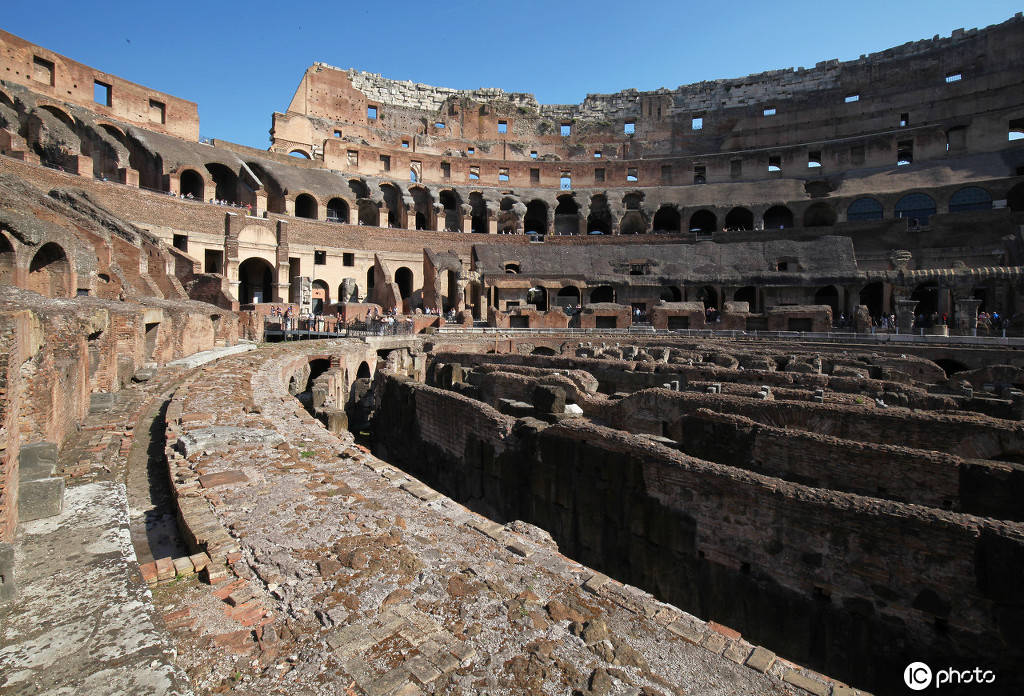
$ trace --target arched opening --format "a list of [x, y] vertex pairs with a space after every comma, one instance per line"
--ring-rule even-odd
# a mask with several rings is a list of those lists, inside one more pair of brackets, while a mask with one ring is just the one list
[[1013, 211], [1017, 212], [1024, 211], [1024, 183], [1018, 183], [1009, 190], [1006, 198], [1008, 207]]
[[729, 231], [740, 231], [753, 230], [754, 224], [754, 219], [752, 211], [744, 207], [735, 207], [727, 213], [725, 220], [725, 228]]
[[408, 267], [400, 267], [395, 273], [395, 281], [398, 286], [401, 299], [405, 300], [410, 298], [413, 293], [413, 273]]
[[506, 274], [519, 274], [521, 271], [520, 264], [516, 262], [506, 262], [504, 265], [504, 270]]
[[473, 233], [484, 234], [488, 233], [487, 212], [487, 207], [486, 202], [483, 196], [480, 192], [470, 192], [469, 200], [471, 211], [471, 230]]
[[909, 298], [918, 302], [914, 312], [919, 315], [930, 321], [931, 315], [936, 314], [938, 310], [938, 284], [934, 281], [930, 281], [917, 286]]
[[682, 293], [679, 287], [675, 286], [668, 286], [661, 289], [659, 299], [666, 302], [682, 302]]
[[990, 194], [985, 189], [975, 186], [969, 186], [960, 189], [955, 192], [950, 199], [949, 204], [949, 212], [952, 213], [979, 210], [988, 210], [992, 208], [992, 199]]
[[895, 206], [895, 213], [897, 218], [905, 218], [909, 220], [911, 225], [926, 225], [932, 215], [936, 214], [936, 203], [929, 195], [922, 193], [911, 193], [898, 200]]
[[371, 371], [367, 362], [363, 360], [357, 369], [356, 375], [356, 379], [368, 379], [372, 377]]
[[410, 187], [410, 194], [413, 200], [413, 207], [415, 211], [415, 228], [418, 230], [429, 230], [433, 229], [433, 216], [434, 210], [433, 203], [433, 199], [429, 191], [425, 188], [421, 186]]
[[350, 282], [346, 286], [346, 282], [339, 283], [337, 290], [337, 301], [340, 303], [359, 302], [359, 289], [354, 279], [345, 279]]
[[587, 219], [587, 230], [588, 234], [611, 234], [613, 225], [611, 213], [606, 196], [602, 194], [598, 194], [591, 197], [590, 212]]
[[733, 296], [733, 301], [740, 302], [746, 302], [750, 312], [757, 312], [757, 289], [753, 286], [746, 286], [737, 290]]
[[538, 199], [533, 199], [527, 205], [527, 209], [523, 219], [524, 231], [528, 234], [546, 234], [548, 227], [548, 206], [545, 202]]
[[185, 169], [180, 174], [180, 181], [179, 186], [181, 195], [198, 200], [204, 200], [204, 181], [202, 176], [194, 170], [190, 169]]
[[695, 232], [714, 232], [717, 226], [717, 217], [712, 211], [705, 209], [697, 211], [691, 215], [688, 231]]
[[380, 221], [378, 204], [368, 199], [360, 199], [357, 201], [358, 209], [358, 221], [360, 225], [375, 227], [379, 226]]
[[827, 227], [834, 226], [837, 218], [835, 210], [827, 203], [819, 202], [811, 205], [805, 210], [803, 222], [804, 227]]
[[500, 201], [497, 219], [498, 225], [498, 232], [501, 234], [513, 234], [517, 232], [518, 228], [518, 216], [515, 210], [516, 202], [513, 198], [505, 197]]
[[214, 182], [214, 197], [220, 201], [226, 201], [233, 204], [239, 202], [238, 179], [237, 174], [225, 165], [217, 163], [209, 163], [205, 166]]
[[647, 230], [647, 222], [641, 211], [635, 210], [631, 210], [624, 213], [620, 221], [620, 234], [627, 235], [635, 235], [646, 234]]
[[859, 304], [867, 307], [869, 315], [876, 318], [882, 315], [883, 311], [884, 290], [883, 285], [879, 280], [868, 284], [864, 286], [859, 293]]
[[446, 312], [458, 309], [460, 302], [460, 292], [458, 282], [458, 273], [453, 270], [446, 271], [447, 291], [443, 303], [443, 308]]
[[943, 369], [946, 374], [947, 378], [957, 373], [966, 371], [969, 369], [967, 365], [957, 360], [945, 358], [941, 358], [933, 360], [939, 367]]
[[263, 189], [267, 196], [266, 203], [268, 212], [282, 214], [286, 213], [285, 195], [282, 186], [275, 176], [268, 170], [261, 166], [256, 162], [250, 161], [245, 163], [252, 171], [263, 185]]
[[325, 308], [330, 305], [330, 293], [328, 284], [323, 280], [317, 279], [312, 282], [311, 287], [312, 310], [314, 314], [322, 314]]
[[663, 205], [654, 215], [652, 226], [655, 233], [679, 233], [681, 230], [681, 215], [679, 211], [675, 206], [667, 205]]
[[14, 248], [11, 242], [4, 234], [0, 234], [0, 285], [12, 285], [14, 281], [14, 277], [16, 265], [16, 256]]
[[316, 200], [310, 194], [299, 194], [295, 200], [295, 216], [310, 219], [317, 219], [318, 209]]
[[528, 305], [534, 305], [538, 311], [547, 311], [547, 291], [544, 287], [536, 286], [529, 289], [526, 296], [526, 301]]
[[310, 155], [306, 152], [300, 149], [292, 149], [288, 154], [293, 157], [300, 159], [310, 160], [311, 159]]
[[71, 267], [64, 249], [56, 243], [50, 242], [43, 245], [34, 255], [29, 266], [28, 289], [48, 297], [63, 298], [72, 297], [70, 271]]
[[366, 286], [368, 290], [373, 290], [375, 283], [374, 284], [375, 277], [375, 269], [373, 265], [367, 269], [366, 276]]
[[712, 286], [704, 286], [699, 289], [697, 293], [697, 300], [703, 303], [705, 309], [711, 308], [718, 309], [719, 304], [717, 291]]
[[788, 207], [781, 205], [773, 206], [766, 210], [763, 216], [763, 223], [764, 229], [785, 229], [793, 227], [793, 216], [792, 212]]
[[396, 186], [389, 184], [381, 184], [380, 188], [382, 192], [384, 204], [388, 211], [387, 219], [389, 228], [405, 228], [405, 212], [401, 194], [399, 190]]
[[439, 194], [439, 201], [442, 205], [445, 221], [445, 230], [451, 232], [462, 232], [462, 215], [460, 209], [461, 200], [458, 194], [452, 190], [442, 190]]
[[589, 296], [589, 301], [591, 304], [596, 303], [615, 303], [615, 292], [614, 288], [608, 285], [603, 285], [592, 289]]
[[862, 197], [852, 202], [847, 209], [847, 221], [866, 221], [879, 220], [883, 219], [883, 207], [881, 203], [874, 198], [866, 197]]
[[972, 297], [981, 301], [978, 307], [978, 312], [988, 311], [988, 304], [989, 290], [985, 287], [975, 287], [972, 291]]
[[567, 286], [560, 289], [556, 295], [555, 304], [562, 307], [574, 307], [581, 304], [581, 294], [579, 288], [574, 286]]
[[532, 355], [547, 356], [556, 356], [559, 354], [554, 349], [549, 347], [543, 346], [536, 346], [531, 352]]
[[259, 257], [253, 257], [243, 261], [239, 266], [239, 303], [244, 304], [257, 304], [273, 301], [273, 268], [269, 262]]
[[554, 213], [554, 217], [555, 235], [576, 235], [579, 231], [579, 207], [577, 203], [571, 195], [562, 195], [557, 198], [557, 204]]
[[349, 223], [349, 207], [347, 202], [341, 198], [336, 197], [329, 200], [327, 206], [327, 220], [334, 222]]
[[829, 285], [817, 290], [814, 296], [813, 304], [818, 305], [826, 305], [830, 307], [832, 311], [833, 321], [837, 321], [839, 317], [839, 293], [835, 286]]

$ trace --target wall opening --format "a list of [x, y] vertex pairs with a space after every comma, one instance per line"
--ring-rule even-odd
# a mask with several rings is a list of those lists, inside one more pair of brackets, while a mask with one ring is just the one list
[[273, 269], [270, 263], [263, 258], [253, 257], [243, 261], [239, 266], [239, 303], [244, 304], [257, 304], [273, 301]]

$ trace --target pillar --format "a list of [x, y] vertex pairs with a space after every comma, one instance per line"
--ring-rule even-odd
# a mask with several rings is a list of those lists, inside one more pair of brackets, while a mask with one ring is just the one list
[[896, 309], [897, 324], [900, 331], [907, 332], [912, 331], [916, 308], [919, 301], [903, 298], [895, 299]]
[[389, 210], [385, 207], [381, 207], [378, 211], [378, 226], [384, 228], [388, 228], [389, 224]]
[[488, 219], [487, 224], [488, 234], [496, 235], [498, 231], [498, 221], [495, 219]]
[[969, 298], [958, 298], [955, 300], [956, 324], [956, 328], [962, 335], [975, 335], [977, 326], [978, 310], [982, 300], [971, 297]]

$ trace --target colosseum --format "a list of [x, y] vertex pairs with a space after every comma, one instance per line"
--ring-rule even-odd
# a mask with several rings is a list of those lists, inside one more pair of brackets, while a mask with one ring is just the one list
[[126, 81], [0, 30], [0, 691], [6, 694], [352, 694], [795, 695], [905, 694], [927, 669], [942, 693], [1015, 694], [1024, 688], [1024, 21], [1020, 13], [1002, 23], [816, 65], [662, 89], [589, 95], [579, 104], [541, 105], [531, 93], [441, 88], [313, 62], [282, 112], [273, 112], [268, 151], [200, 136], [197, 104]]

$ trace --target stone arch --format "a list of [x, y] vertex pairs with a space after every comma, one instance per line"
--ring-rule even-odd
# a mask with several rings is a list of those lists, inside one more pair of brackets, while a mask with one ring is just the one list
[[627, 210], [623, 215], [620, 221], [620, 234], [627, 235], [627, 234], [634, 235], [646, 234], [648, 230], [647, 220], [641, 210]]
[[288, 152], [289, 156], [295, 157], [299, 159], [311, 160], [312, 159], [309, 152], [302, 148], [294, 148]]
[[395, 282], [398, 287], [400, 296], [402, 300], [406, 300], [412, 297], [414, 286], [414, 276], [412, 270], [404, 266], [397, 269], [395, 273]]
[[328, 221], [345, 223], [349, 223], [349, 205], [347, 201], [340, 197], [334, 197], [328, 201], [326, 210]]
[[579, 205], [571, 194], [564, 194], [557, 197], [557, 204], [554, 211], [554, 233], [557, 235], [574, 235], [578, 234], [580, 217], [579, 212]]
[[681, 230], [681, 213], [675, 205], [665, 204], [658, 209], [653, 218], [652, 225], [654, 233], [679, 233]]
[[357, 369], [356, 375], [356, 379], [368, 379], [372, 377], [372, 374], [369, 365], [366, 361], [362, 361]]
[[834, 322], [838, 319], [840, 313], [839, 298], [839, 290], [833, 285], [829, 285], [818, 289], [815, 293], [814, 297], [813, 304], [818, 305], [826, 305], [831, 308]]
[[60, 298], [72, 297], [71, 264], [63, 247], [55, 242], [48, 242], [40, 247], [31, 260], [29, 267], [27, 289], [31, 290], [47, 297]]
[[377, 227], [380, 221], [378, 204], [367, 198], [357, 199], [358, 213], [358, 225]]
[[688, 229], [692, 232], [714, 232], [717, 227], [717, 216], [710, 210], [706, 209], [702, 209], [695, 212], [691, 215]]
[[260, 182], [267, 196], [267, 211], [273, 213], [286, 214], [286, 207], [284, 190], [275, 176], [269, 171], [261, 167], [259, 163], [252, 161], [246, 162], [246, 164]]
[[978, 210], [988, 210], [992, 208], [992, 196], [986, 189], [976, 186], [966, 186], [956, 191], [951, 197], [949, 201], [948, 209], [950, 213], [971, 211]]
[[879, 317], [884, 311], [883, 305], [884, 301], [884, 287], [881, 281], [875, 281], [865, 285], [859, 292], [858, 299], [859, 304], [867, 307], [869, 315], [873, 317]]
[[213, 197], [219, 200], [223, 200], [233, 203], [238, 202], [238, 175], [228, 167], [222, 164], [214, 162], [206, 163], [206, 168], [214, 184], [214, 188]]
[[388, 183], [381, 183], [380, 187], [383, 197], [384, 204], [388, 212], [387, 219], [389, 228], [405, 228], [406, 214], [402, 193], [396, 185]]
[[705, 309], [712, 308], [718, 309], [719, 305], [719, 301], [718, 294], [714, 287], [710, 286], [702, 286], [697, 292], [696, 299], [704, 304]]
[[742, 206], [738, 206], [731, 209], [726, 215], [724, 223], [726, 229], [732, 231], [749, 231], [754, 229], [754, 217], [752, 211]]
[[596, 194], [592, 196], [590, 204], [590, 212], [587, 219], [587, 234], [602, 234], [607, 235], [612, 233], [613, 227], [613, 222], [610, 208], [606, 194]]
[[415, 230], [433, 230], [435, 224], [434, 219], [435, 211], [434, 213], [433, 197], [428, 189], [423, 186], [418, 185], [409, 187], [409, 193], [413, 200]]
[[318, 201], [310, 194], [306, 193], [302, 193], [295, 196], [294, 206], [295, 216], [314, 220], [318, 218]]
[[513, 234], [517, 232], [519, 228], [519, 218], [516, 209], [516, 200], [511, 197], [507, 196], [502, 198], [499, 204], [499, 209], [497, 217], [498, 227], [498, 232], [502, 234]]
[[916, 192], [905, 195], [897, 201], [894, 209], [897, 218], [905, 218], [910, 220], [912, 224], [926, 225], [931, 217], [936, 213], [936, 204], [933, 198], [927, 194], [920, 192]]
[[38, 108], [45, 110], [62, 122], [66, 126], [74, 132], [77, 127], [77, 123], [73, 117], [68, 112], [53, 104], [43, 104]]
[[570, 284], [560, 289], [556, 295], [555, 302], [556, 305], [565, 307], [566, 306], [574, 307], [581, 304], [581, 293], [579, 288]]
[[792, 212], [786, 205], [776, 205], [767, 209], [763, 215], [763, 225], [764, 229], [787, 229], [793, 227], [794, 223], [794, 217]]
[[659, 299], [665, 302], [682, 302], [682, 292], [678, 286], [665, 286], [660, 290]]
[[523, 222], [525, 232], [529, 234], [546, 234], [548, 231], [548, 204], [540, 199], [533, 199], [527, 205], [527, 210]]
[[312, 310], [315, 314], [319, 314], [323, 312], [325, 308], [331, 304], [330, 293], [330, 288], [326, 281], [320, 279], [312, 280], [311, 287]]
[[482, 193], [478, 191], [472, 191], [469, 196], [469, 201], [471, 212], [471, 232], [480, 234], [484, 234], [488, 233], [488, 216], [487, 205]]
[[884, 217], [882, 204], [876, 199], [869, 197], [862, 197], [855, 200], [848, 206], [846, 216], [847, 221], [863, 221], [880, 220]]
[[463, 232], [463, 217], [461, 211], [461, 196], [453, 189], [444, 189], [439, 192], [438, 199], [443, 211], [445, 223], [445, 230], [451, 232]]
[[0, 285], [13, 285], [16, 273], [17, 259], [15, 250], [13, 244], [5, 233], [0, 232]]
[[830, 227], [835, 225], [837, 220], [837, 216], [835, 211], [831, 205], [823, 202], [818, 202], [811, 205], [805, 210], [803, 218], [803, 227]]
[[938, 285], [936, 281], [928, 281], [917, 285], [909, 298], [918, 302], [915, 310], [915, 314], [922, 315], [927, 318], [938, 311], [939, 295]]
[[186, 197], [190, 194], [195, 199], [200, 201], [204, 200], [205, 186], [205, 180], [195, 169], [183, 169], [179, 175], [179, 192]]
[[246, 259], [239, 264], [238, 270], [239, 286], [238, 295], [240, 304], [255, 304], [273, 301], [273, 267], [269, 261], [256, 255]]

